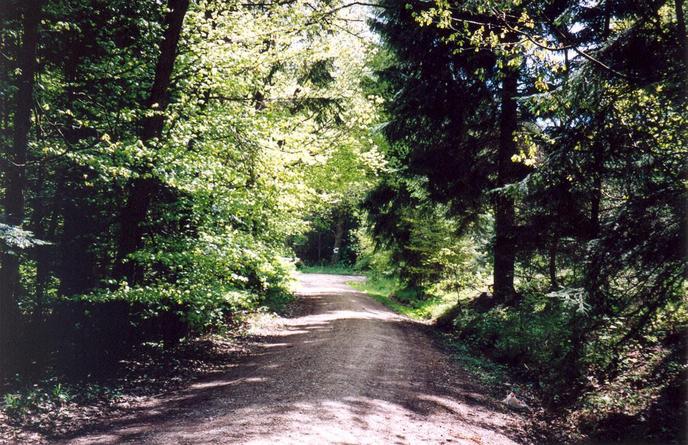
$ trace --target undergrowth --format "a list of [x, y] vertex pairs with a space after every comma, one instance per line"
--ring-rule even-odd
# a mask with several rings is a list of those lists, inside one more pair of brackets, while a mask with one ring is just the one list
[[321, 274], [342, 275], [363, 275], [360, 271], [355, 269], [351, 266], [343, 264], [332, 265], [326, 264], [321, 264], [319, 265], [302, 265], [298, 267], [298, 271], [305, 273], [317, 273]]
[[427, 321], [436, 318], [455, 303], [456, 297], [439, 294], [428, 294], [419, 289], [402, 287], [397, 279], [370, 274], [366, 281], [348, 283], [355, 289], [366, 293], [394, 311], [414, 319]]
[[[471, 308], [469, 295], [460, 295], [461, 309], [449, 325], [449, 332], [437, 333], [443, 347], [461, 367], [469, 372], [495, 397], [502, 397], [505, 391], [512, 390], [535, 406], [544, 405], [544, 411], [533, 423], [541, 437], [547, 437], [554, 428], [563, 443], [607, 443], [630, 439], [643, 443], [679, 444], [685, 436], [685, 406], [681, 402], [688, 388], [688, 365], [685, 360], [685, 338], [680, 349], [669, 344], [650, 346], [633, 341], [612, 355], [598, 357], [600, 348], [588, 348], [586, 358], [592, 364], [581, 389], [563, 399], [558, 394], [569, 394], [563, 389], [573, 383], [562, 380], [558, 370], [570, 345], [565, 341], [570, 334], [567, 330], [569, 313], [557, 300], [547, 297], [541, 292], [525, 292], [520, 303], [508, 310], [499, 305], [481, 313]], [[396, 312], [417, 320], [427, 321], [435, 319], [458, 301], [450, 295], [427, 295], [416, 289], [403, 289], [398, 280], [372, 274], [367, 281], [348, 283]], [[609, 372], [610, 365], [615, 364], [615, 372]], [[676, 350], [684, 351], [683, 357]]]

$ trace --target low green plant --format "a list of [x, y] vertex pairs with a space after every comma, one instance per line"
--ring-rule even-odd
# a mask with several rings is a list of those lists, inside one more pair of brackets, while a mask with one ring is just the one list
[[333, 265], [325, 264], [318, 265], [303, 265], [298, 268], [299, 271], [305, 273], [317, 273], [321, 274], [344, 275], [359, 275], [362, 273], [358, 270], [355, 270], [353, 266], [342, 264]]
[[3, 410], [10, 416], [15, 416], [21, 413], [24, 407], [22, 398], [20, 394], [14, 393], [8, 393], [3, 396]]
[[72, 396], [67, 389], [63, 387], [61, 383], [57, 383], [51, 390], [51, 395], [53, 399], [62, 403], [66, 403], [72, 399]]
[[[496, 391], [504, 388], [505, 383], [510, 382], [509, 373], [509, 368], [488, 358], [483, 354], [477, 354], [473, 351], [464, 343], [453, 336], [449, 335], [443, 335], [443, 343], [452, 354], [452, 358], [458, 362], [461, 366], [479, 379], [482, 384], [487, 386]], [[510, 386], [511, 389], [518, 390], [517, 386]]]
[[7, 415], [15, 418], [29, 415], [33, 412], [37, 411], [50, 411], [72, 400], [73, 396], [69, 388], [54, 380], [50, 379], [15, 391], [10, 393], [4, 393], [2, 400], [2, 410]]
[[124, 283], [110, 282], [111, 287], [78, 298], [93, 302], [119, 300], [146, 304], [152, 316], [159, 312], [172, 310], [173, 305], [185, 308], [178, 314], [196, 332], [226, 330], [228, 320], [235, 322], [242, 320], [245, 315], [264, 306], [280, 305], [289, 299], [293, 265], [287, 258], [277, 255], [273, 247], [261, 243], [244, 234], [236, 233], [233, 238], [207, 233], [197, 239], [154, 239], [148, 248], [137, 252], [133, 257], [134, 261], [153, 263], [158, 271], [148, 277], [147, 283], [132, 287]]
[[537, 380], [544, 387], [552, 387], [553, 394], [561, 382], [560, 365], [570, 350], [570, 312], [561, 307], [560, 303], [541, 294], [527, 294], [518, 306], [512, 307], [497, 306], [486, 312], [475, 312], [467, 306], [454, 321], [456, 334], [473, 349], [481, 351], [498, 361], [510, 365], [521, 376]]
[[446, 304], [443, 298], [436, 296], [427, 296], [419, 289], [402, 287], [398, 279], [379, 275], [370, 274], [367, 280], [348, 283], [353, 287], [358, 290], [366, 293], [375, 299], [396, 312], [400, 313], [414, 319], [423, 320], [428, 320], [438, 315]]

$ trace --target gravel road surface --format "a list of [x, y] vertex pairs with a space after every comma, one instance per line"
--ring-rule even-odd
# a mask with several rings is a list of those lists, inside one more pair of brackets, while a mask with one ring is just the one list
[[394, 313], [369, 297], [352, 289], [345, 283], [362, 278], [332, 275], [303, 274], [299, 276], [297, 311], [293, 316], [273, 319], [257, 331], [257, 341], [251, 352], [226, 373], [196, 382], [183, 390], [152, 399], [123, 416], [94, 427], [62, 443], [77, 444], [408, 444], [464, 444], [475, 445], [523, 443], [523, 419], [484, 393], [474, 379], [455, 365], [434, 343], [426, 327]]

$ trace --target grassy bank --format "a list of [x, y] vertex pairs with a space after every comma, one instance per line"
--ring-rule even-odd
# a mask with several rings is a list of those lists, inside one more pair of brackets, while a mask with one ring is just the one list
[[[544, 314], [500, 324], [492, 320], [503, 312], [498, 308], [485, 314], [468, 326], [462, 318], [475, 316], [467, 306], [456, 321], [456, 328], [444, 332], [438, 329], [433, 332], [439, 344], [453, 360], [483, 384], [488, 393], [496, 399], [502, 399], [506, 390], [513, 390], [537, 411], [530, 415], [534, 440], [556, 443], [607, 443], [629, 440], [633, 443], [678, 444], [686, 436], [685, 428], [680, 426], [685, 417], [680, 402], [686, 367], [675, 357], [670, 357], [668, 348], [636, 348], [618, 355], [622, 362], [619, 374], [604, 381], [593, 381], [580, 395], [569, 401], [548, 401], [546, 388], [542, 382], [543, 375], [538, 369], [526, 366], [523, 360], [505, 358], [503, 351], [517, 351], [521, 343], [533, 341], [530, 331], [539, 329]], [[404, 290], [396, 280], [371, 276], [366, 282], [349, 283], [353, 287], [369, 295], [394, 311], [419, 321], [432, 322], [456, 302], [456, 296], [444, 295], [423, 298], [412, 290]], [[508, 343], [489, 346], [476, 340], [469, 332], [477, 327]], [[555, 330], [546, 326], [542, 335], [554, 335]], [[525, 306], [512, 313], [532, 314]], [[520, 327], [519, 335], [511, 330]]]
[[400, 284], [396, 279], [369, 275], [367, 280], [363, 282], [348, 283], [353, 287], [358, 290], [366, 293], [375, 299], [396, 312], [420, 321], [429, 321], [438, 317], [456, 303], [456, 296], [444, 294], [434, 295], [421, 295], [418, 290], [402, 288]]
[[344, 265], [336, 265], [320, 264], [322, 265], [298, 266], [298, 272], [309, 273], [329, 274], [336, 275], [363, 275], [361, 271], [356, 270], [350, 266]]

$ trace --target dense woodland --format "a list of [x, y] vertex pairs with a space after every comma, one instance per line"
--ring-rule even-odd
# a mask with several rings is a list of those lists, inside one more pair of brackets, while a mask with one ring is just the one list
[[[20, 352], [35, 352], [33, 335], [45, 328], [46, 341], [58, 331], [74, 338], [76, 350], [81, 349], [77, 338], [90, 338], [96, 351], [130, 337], [128, 323], [144, 323], [134, 334], [170, 338], [221, 327], [238, 314], [286, 292], [291, 256], [286, 240], [305, 231], [309, 215], [362, 195], [368, 176], [378, 168], [381, 157], [372, 140], [370, 128], [376, 115], [376, 98], [365, 93], [361, 83], [372, 74], [365, 64], [373, 46], [352, 34], [339, 30], [348, 19], [333, 5], [232, 4], [223, 2], [127, 2], [17, 2], [3, 9], [3, 89], [4, 201], [2, 291], [2, 355], [18, 365], [35, 358], [20, 356]], [[96, 332], [74, 332], [73, 325], [81, 323], [80, 329]], [[82, 321], [84, 307], [91, 313]]]
[[[388, 255], [378, 260], [394, 270], [406, 285], [422, 293], [438, 285], [459, 294], [459, 304], [445, 316], [458, 337], [534, 379], [551, 404], [569, 403], [583, 392], [597, 390], [613, 381], [622, 381], [644, 398], [660, 379], [663, 393], [677, 408], [659, 415], [656, 405], [645, 412], [648, 416], [676, 415], [685, 392], [686, 281], [686, 103], [688, 58], [683, 4], [679, 1], [513, 2], [388, 2], [373, 25], [390, 53], [379, 75], [380, 94], [386, 97], [385, 154], [393, 173], [386, 173], [364, 201], [372, 236]], [[615, 403], [626, 407], [631, 403], [622, 395]], [[638, 360], [646, 367], [639, 375]]]
[[[510, 368], [514, 377], [530, 384], [552, 410], [592, 405], [594, 413], [624, 413], [628, 422], [656, 418], [655, 437], [674, 440], [685, 411], [687, 300], [686, 217], [688, 173], [688, 40], [682, 0], [498, 0], [381, 0], [372, 3], [331, 0], [246, 1], [184, 0], [2, 0], [0, 7], [0, 118], [2, 215], [0, 221], [0, 377], [6, 392], [47, 374], [86, 376], [117, 362], [134, 345], [151, 340], [168, 346], [195, 335], [233, 332], [249, 312], [285, 303], [296, 265], [330, 264], [355, 268], [367, 274], [371, 283], [394, 282], [396, 300], [410, 306], [441, 305], [437, 325], [474, 352]], [[596, 397], [612, 387], [628, 398]]]

